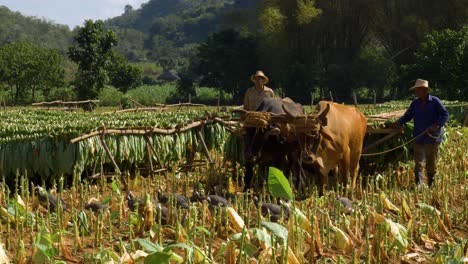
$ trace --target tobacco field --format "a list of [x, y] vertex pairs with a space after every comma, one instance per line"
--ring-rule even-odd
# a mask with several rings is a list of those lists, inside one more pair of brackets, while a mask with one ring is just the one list
[[[447, 104], [452, 117], [445, 129], [445, 138], [441, 145], [435, 187], [415, 189], [410, 145], [386, 156], [364, 159], [358, 187], [354, 190], [338, 185], [320, 197], [314, 192], [300, 200], [283, 174], [274, 168], [270, 168], [269, 177], [263, 188], [242, 194], [242, 145], [239, 137], [231, 133], [232, 129], [221, 122], [213, 121], [216, 116], [229, 122], [237, 117], [229, 112], [216, 112], [216, 108], [202, 108], [174, 111], [123, 113], [91, 113], [23, 108], [0, 112], [0, 221], [0, 263], [308, 263], [468, 263], [468, 128], [460, 125], [460, 118], [467, 107], [455, 102]], [[382, 105], [360, 107], [368, 116], [405, 109], [408, 103], [395, 102]], [[394, 147], [411, 139], [412, 127], [409, 123], [402, 135], [372, 151], [379, 151]], [[385, 126], [392, 122], [392, 118], [374, 123], [375, 127]], [[147, 133], [156, 127], [162, 133]], [[369, 135], [367, 144], [375, 139]]]

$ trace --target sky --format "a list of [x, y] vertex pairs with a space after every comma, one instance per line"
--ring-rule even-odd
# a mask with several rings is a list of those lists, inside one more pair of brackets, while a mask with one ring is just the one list
[[134, 9], [138, 9], [142, 3], [150, 1], [148, 0], [0, 0], [0, 6], [3, 5], [13, 11], [17, 11], [27, 16], [32, 16], [40, 18], [44, 18], [55, 23], [68, 25], [72, 29], [76, 26], [82, 26], [85, 19], [102, 20], [121, 15], [124, 11], [125, 4], [133, 5]]

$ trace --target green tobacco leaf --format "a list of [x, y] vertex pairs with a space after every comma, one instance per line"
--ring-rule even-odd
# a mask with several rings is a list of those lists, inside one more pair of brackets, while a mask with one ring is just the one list
[[103, 250], [102, 250], [93, 256], [93, 261], [99, 263], [119, 263], [117, 262], [121, 259], [120, 258], [113, 250], [109, 249], [105, 249]]
[[49, 245], [45, 245], [38, 243], [33, 243], [33, 247], [34, 245], [40, 251], [37, 251], [33, 258], [34, 258], [36, 262], [40, 263], [42, 261], [49, 260], [53, 258], [58, 252], [58, 250]]
[[436, 214], [440, 216], [440, 211], [436, 209], [436, 208], [425, 203], [417, 203], [416, 205], [426, 214], [432, 215]]
[[202, 226], [199, 226], [195, 227], [191, 230], [189, 231], [188, 235], [191, 239], [195, 233], [196, 234], [197, 231], [204, 233], [204, 234], [209, 236], [211, 233], [208, 229]]
[[171, 253], [161, 252], [156, 252], [152, 254], [147, 256], [144, 260], [144, 264], [153, 264], [157, 263], [162, 264], [169, 264], [171, 259], [172, 255]]
[[258, 254], [259, 250], [260, 249], [256, 246], [252, 244], [247, 242], [244, 246], [243, 244], [243, 250], [248, 257], [253, 257]]
[[171, 250], [169, 249], [175, 248], [179, 248], [184, 249], [188, 251], [192, 251], [193, 249], [193, 247], [187, 244], [183, 243], [177, 243], [179, 244], [174, 244], [166, 246], [163, 250], [167, 252]]
[[156, 244], [151, 241], [144, 239], [139, 238], [139, 239], [135, 240], [140, 244], [144, 251], [151, 253], [153, 253], [163, 251], [163, 247], [159, 246], [161, 245]]
[[272, 196], [291, 200], [293, 198], [292, 194], [292, 190], [288, 180], [287, 179], [282, 172], [282, 171], [274, 167], [269, 167], [268, 181], [268, 185], [269, 191], [270, 192]]
[[268, 248], [272, 246], [271, 243], [271, 238], [269, 234], [263, 229], [255, 228], [250, 229], [250, 230], [253, 234], [258, 240], [266, 243], [266, 247]]
[[288, 238], [288, 230], [283, 226], [279, 224], [275, 223], [262, 221], [261, 224], [264, 227], [269, 231], [279, 238], [284, 243], [286, 243]]
[[390, 232], [390, 236], [394, 239], [394, 243], [398, 248], [398, 249], [402, 251], [406, 249], [408, 246], [407, 231], [405, 227], [398, 223], [396, 223], [386, 218], [386, 222], [387, 228]]
[[79, 221], [80, 226], [83, 227], [84, 235], [89, 235], [90, 233], [87, 218], [86, 213], [84, 211], [80, 211], [77, 216]]
[[121, 195], [121, 192], [116, 182], [117, 181], [113, 181], [111, 185], [112, 187], [112, 189], [116, 194]]

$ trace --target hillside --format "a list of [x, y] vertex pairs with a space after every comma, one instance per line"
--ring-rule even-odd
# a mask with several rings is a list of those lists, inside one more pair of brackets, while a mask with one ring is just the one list
[[[134, 29], [143, 32], [152, 36], [160, 33], [168, 37], [178, 29], [190, 39], [196, 38], [202, 36], [198, 41], [203, 40], [207, 33], [213, 32], [219, 24], [220, 18], [222, 13], [233, 6], [234, 1], [230, 0], [153, 0], [141, 5], [141, 8], [134, 10], [131, 6], [127, 6], [124, 13], [120, 16], [107, 20], [106, 23], [110, 28], [127, 29]], [[172, 40], [183, 40], [179, 34], [178, 39], [173, 36]]]
[[[235, 0], [151, 0], [137, 9], [127, 4], [122, 15], [106, 20], [104, 26], [115, 31], [118, 37], [118, 51], [123, 54], [130, 60], [135, 62], [142, 61], [155, 61], [167, 68], [182, 68], [188, 64], [189, 58], [193, 56], [196, 45], [206, 39], [210, 34], [227, 27], [238, 26], [255, 14], [243, 12], [238, 10], [254, 10], [257, 1]], [[4, 6], [0, 6], [0, 44], [16, 41], [26, 40], [39, 45], [60, 50], [65, 55], [72, 38], [73, 32], [66, 26], [53, 23], [44, 19], [25, 16], [18, 12], [13, 12]]]
[[[107, 27], [116, 31], [119, 36], [121, 45], [120, 49], [131, 59], [136, 60], [156, 60], [169, 67], [174, 66], [180, 66], [186, 63], [186, 59], [191, 56], [195, 44], [205, 40], [208, 35], [222, 28], [224, 15], [228, 11], [232, 10], [238, 6], [238, 3], [245, 5], [243, 1], [221, 0], [152, 0], [137, 9], [127, 5], [124, 13], [120, 16], [107, 20], [105, 23]], [[146, 54], [141, 49], [147, 50]], [[127, 33], [131, 33], [132, 37]]]
[[33, 17], [27, 17], [18, 12], [14, 12], [8, 9], [7, 7], [0, 5], [0, 45], [6, 43], [16, 41], [27, 41], [46, 47], [60, 50], [64, 54], [72, 38], [72, 33], [67, 26], [56, 24], [46, 20]]

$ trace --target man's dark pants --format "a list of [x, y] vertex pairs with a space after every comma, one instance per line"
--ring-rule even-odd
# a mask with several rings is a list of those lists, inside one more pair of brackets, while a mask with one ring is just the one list
[[434, 177], [437, 171], [437, 163], [438, 151], [440, 143], [434, 142], [435, 143], [419, 144], [417, 143], [413, 144], [414, 151], [415, 169], [416, 185], [423, 185], [423, 176], [424, 160], [425, 162], [425, 167], [427, 175], [428, 181], [428, 185], [432, 186], [434, 179]]

